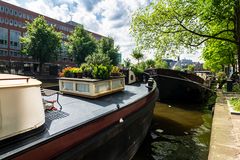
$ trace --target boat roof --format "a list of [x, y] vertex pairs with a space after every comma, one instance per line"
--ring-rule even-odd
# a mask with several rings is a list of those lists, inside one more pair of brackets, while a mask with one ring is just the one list
[[35, 79], [33, 79], [30, 77], [17, 75], [9, 74], [0, 74], [0, 88], [4, 88], [15, 87], [30, 86], [35, 85], [41, 85], [41, 82]]
[[[59, 101], [62, 106], [62, 110], [52, 111], [47, 111], [45, 118], [46, 121], [44, 126], [46, 130], [33, 136], [18, 141], [14, 141], [14, 143], [6, 144], [2, 144], [0, 140], [0, 159], [5, 158], [20, 152], [28, 148], [39, 144], [50, 139], [55, 137], [76, 127], [80, 126], [96, 119], [119, 109], [120, 108], [124, 108], [130, 104], [135, 102], [149, 94], [149, 92], [145, 85], [146, 84], [136, 84], [132, 85], [126, 85], [125, 90], [109, 95], [96, 99], [89, 99], [81, 97], [65, 95], [59, 95]], [[56, 100], [57, 95], [51, 95], [53, 96], [42, 97], [47, 100]], [[61, 108], [56, 102], [54, 107]]]

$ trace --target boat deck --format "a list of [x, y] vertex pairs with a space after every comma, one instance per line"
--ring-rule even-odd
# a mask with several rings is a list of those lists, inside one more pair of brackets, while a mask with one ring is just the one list
[[[97, 99], [89, 99], [80, 97], [65, 95], [59, 95], [59, 101], [62, 106], [62, 110], [52, 111], [46, 111], [46, 115], [45, 117], [46, 121], [44, 126], [45, 130], [28, 138], [13, 140], [15, 139], [0, 141], [0, 159], [5, 158], [20, 152], [26, 149], [44, 142], [56, 137], [62, 133], [72, 129], [79, 126], [83, 125], [98, 118], [115, 111], [137, 101], [142, 98], [149, 94], [148, 90], [144, 84], [137, 84], [133, 85], [126, 85], [125, 90], [120, 92]], [[54, 96], [43, 97], [44, 99], [51, 100], [56, 100], [57, 95], [52, 95]], [[61, 107], [55, 102], [55, 107], [59, 109]]]

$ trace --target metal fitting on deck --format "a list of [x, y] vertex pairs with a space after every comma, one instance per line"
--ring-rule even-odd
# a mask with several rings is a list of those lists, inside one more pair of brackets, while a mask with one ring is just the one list
[[150, 90], [153, 88], [154, 80], [153, 78], [149, 78], [147, 84], [147, 88]]

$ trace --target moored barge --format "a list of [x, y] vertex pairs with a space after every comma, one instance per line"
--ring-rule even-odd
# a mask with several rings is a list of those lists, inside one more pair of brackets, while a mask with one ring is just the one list
[[145, 71], [146, 74], [150, 77], [154, 78], [157, 84], [159, 91], [159, 100], [162, 102], [168, 103], [185, 104], [205, 103], [210, 96], [214, 95], [214, 93], [211, 89], [204, 85], [204, 80], [200, 77], [194, 74], [175, 70], [167, 69], [150, 69]]
[[[26, 81], [22, 81], [13, 85], [8, 85], [10, 95], [17, 90], [21, 90], [22, 96], [29, 102], [31, 107], [23, 115], [29, 115], [34, 121], [36, 114], [31, 108], [39, 108], [40, 122], [43, 124], [39, 126], [37, 121], [22, 129], [20, 120], [18, 126], [14, 126], [18, 134], [12, 135], [10, 134], [2, 136], [4, 131], [11, 125], [7, 124], [3, 127], [2, 123], [7, 121], [9, 117], [1, 115], [1, 124], [0, 159], [14, 159], [18, 160], [35, 159], [41, 160], [52, 159], [100, 159], [108, 160], [113, 159], [131, 159], [137, 150], [144, 138], [151, 123], [155, 102], [158, 96], [158, 91], [155, 84], [151, 87], [146, 88], [146, 84], [137, 83], [133, 85], [126, 85], [124, 90], [119, 92], [96, 99], [92, 99], [74, 96], [55, 94], [51, 96], [44, 96], [39, 99], [40, 91], [40, 82], [31, 84], [32, 80], [26, 79]], [[55, 104], [56, 110], [43, 111], [43, 106], [39, 105], [40, 100], [42, 104], [42, 99], [50, 102], [53, 98], [59, 102]], [[35, 103], [30, 102], [35, 98], [30, 95], [24, 95], [24, 89], [30, 90], [33, 85], [36, 90], [34, 96], [38, 97]], [[20, 103], [13, 106], [6, 106], [12, 112], [17, 111], [19, 112], [14, 114], [21, 114], [24, 112], [19, 110]], [[18, 76], [13, 77], [5, 75], [7, 80], [14, 81], [20, 78], [27, 78]], [[41, 117], [42, 112], [45, 116], [42, 120]], [[3, 84], [0, 88], [0, 93], [4, 86]], [[14, 99], [19, 99], [16, 93]], [[1, 99], [7, 98], [1, 95]]]

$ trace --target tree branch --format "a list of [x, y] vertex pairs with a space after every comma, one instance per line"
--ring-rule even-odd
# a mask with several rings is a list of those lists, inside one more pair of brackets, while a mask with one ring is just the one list
[[228, 32], [233, 32], [233, 30], [230, 30], [226, 29], [228, 30], [223, 30], [213, 35], [207, 35], [199, 33], [196, 32], [189, 29], [182, 24], [182, 22], [177, 19], [179, 21], [179, 25], [187, 31], [193, 34], [201, 37], [205, 37], [210, 39], [210, 38], [214, 39], [221, 40], [229, 42], [236, 44], [238, 44], [238, 42], [236, 42], [236, 41], [224, 38], [218, 37], [217, 36], [223, 33]]
[[198, 47], [199, 46], [206, 41], [210, 39], [211, 38], [207, 38], [205, 39], [200, 42], [196, 44], [188, 44], [193, 47]]

